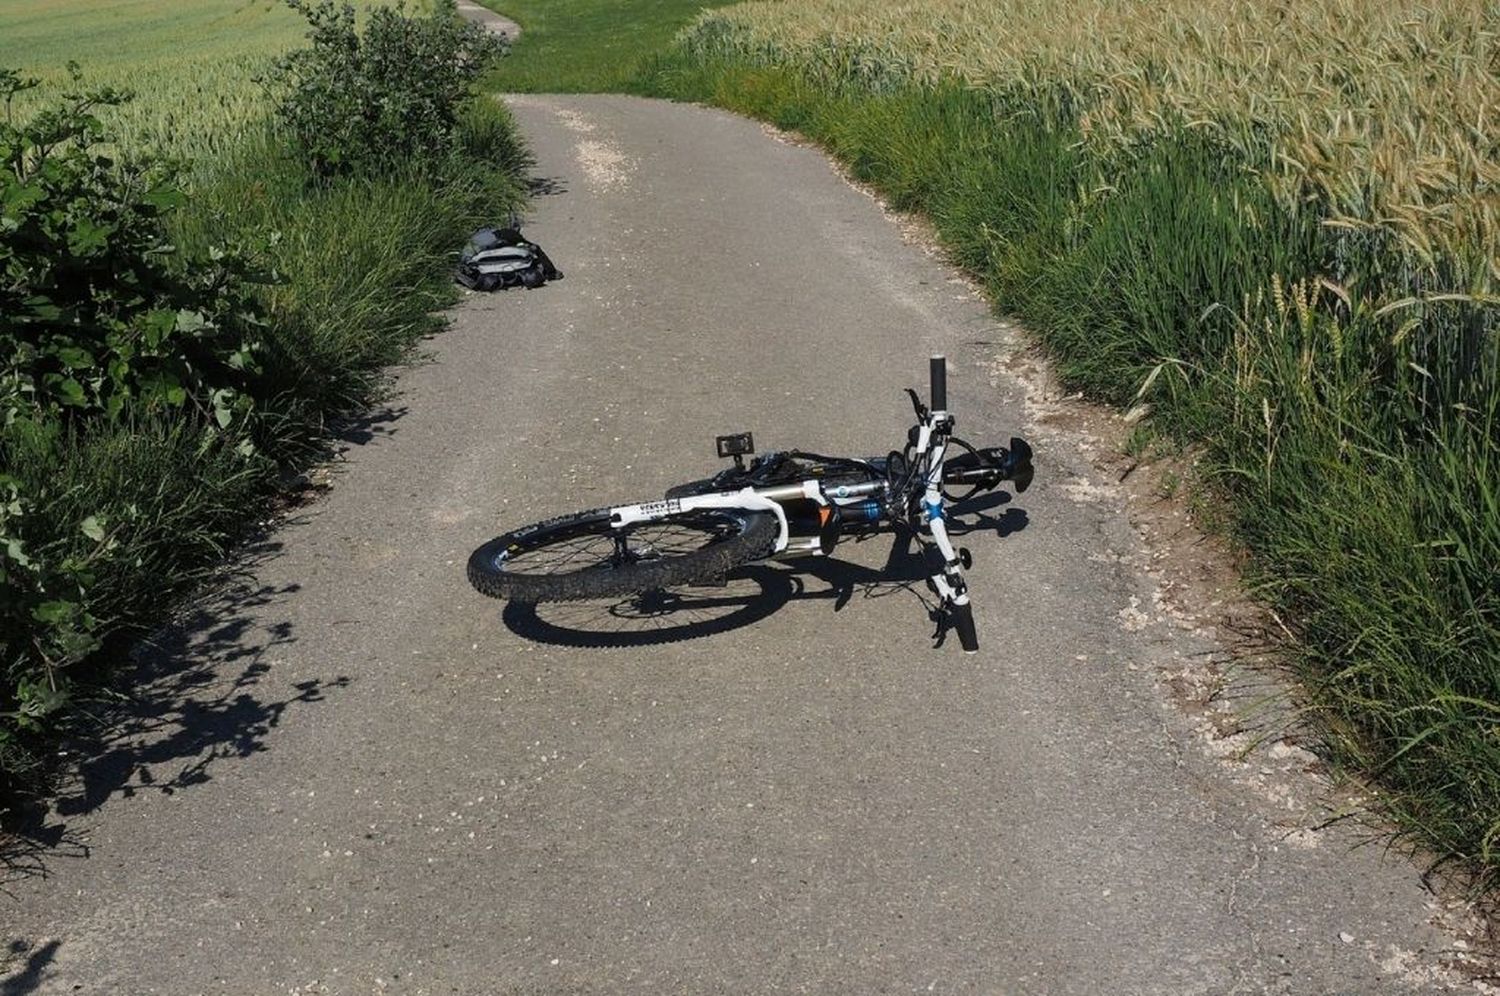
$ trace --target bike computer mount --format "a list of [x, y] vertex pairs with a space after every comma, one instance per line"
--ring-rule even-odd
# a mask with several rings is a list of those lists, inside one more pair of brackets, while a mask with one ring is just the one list
[[717, 454], [721, 458], [733, 458], [736, 468], [740, 470], [745, 470], [743, 456], [755, 453], [753, 434], [748, 432], [715, 437]]

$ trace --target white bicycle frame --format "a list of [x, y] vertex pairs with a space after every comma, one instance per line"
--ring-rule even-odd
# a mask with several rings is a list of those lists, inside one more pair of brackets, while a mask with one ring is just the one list
[[[789, 526], [785, 511], [779, 503], [761, 494], [753, 486], [742, 489], [615, 507], [610, 508], [611, 525], [616, 528], [657, 519], [672, 514], [703, 509], [726, 508], [771, 512], [778, 519], [779, 535], [775, 550], [778, 554], [786, 549], [790, 539]], [[808, 497], [822, 496], [817, 481], [803, 481], [803, 493]]]

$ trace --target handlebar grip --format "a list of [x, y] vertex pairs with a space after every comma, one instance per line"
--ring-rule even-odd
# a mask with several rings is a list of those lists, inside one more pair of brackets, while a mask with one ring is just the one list
[[971, 605], [967, 603], [960, 605], [951, 605], [950, 610], [953, 615], [953, 624], [964, 652], [973, 654], [978, 648], [978, 643]]
[[947, 411], [946, 388], [946, 361], [943, 355], [935, 355], [930, 358], [931, 403], [932, 409], [936, 411]]

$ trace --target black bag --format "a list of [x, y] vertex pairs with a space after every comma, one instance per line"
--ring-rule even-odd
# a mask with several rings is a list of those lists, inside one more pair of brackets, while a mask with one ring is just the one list
[[549, 280], [561, 279], [563, 274], [558, 271], [541, 247], [525, 239], [517, 227], [499, 228], [483, 228], [474, 233], [467, 247], [462, 251], [455, 276], [458, 281], [473, 290], [490, 291], [514, 286], [539, 287]]

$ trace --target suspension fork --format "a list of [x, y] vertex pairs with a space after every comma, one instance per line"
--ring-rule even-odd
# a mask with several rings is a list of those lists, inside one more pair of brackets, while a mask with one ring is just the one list
[[943, 463], [948, 437], [952, 430], [954, 419], [946, 409], [946, 362], [944, 357], [934, 355], [929, 362], [933, 408], [918, 430], [917, 457], [926, 460], [921, 516], [923, 538], [937, 550], [941, 560], [941, 568], [929, 578], [945, 609], [949, 611], [963, 650], [967, 653], [977, 652], [978, 642], [962, 562], [951, 543], [946, 526], [944, 500], [942, 492]]
[[939, 488], [932, 480], [941, 478], [941, 457], [946, 444], [940, 440], [932, 449], [932, 467], [922, 501], [921, 536], [937, 553], [941, 563], [939, 568], [929, 579], [949, 614], [963, 650], [967, 653], [977, 652], [978, 643], [962, 561], [953, 546], [946, 525], [943, 497]]

